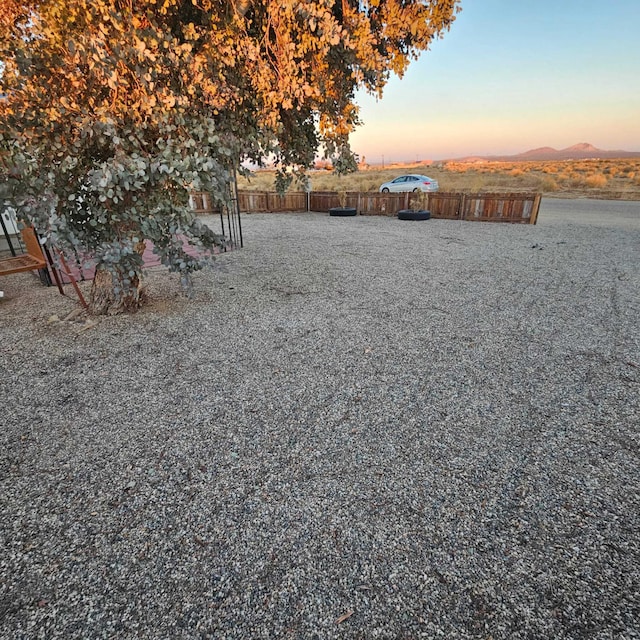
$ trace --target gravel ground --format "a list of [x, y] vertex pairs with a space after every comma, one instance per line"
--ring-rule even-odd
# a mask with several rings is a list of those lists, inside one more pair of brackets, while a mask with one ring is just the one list
[[0, 638], [8, 638], [553, 638], [640, 638], [640, 482], [638, 470], [640, 407], [640, 204], [624, 202], [545, 200], [536, 227], [435, 220], [415, 223], [375, 217], [333, 218], [319, 214], [244, 216], [245, 249], [225, 255], [196, 278], [197, 298], [189, 303], [180, 294], [177, 278], [153, 269], [148, 276], [150, 304], [135, 317], [67, 318], [75, 302], [39, 285], [32, 273], [2, 279], [0, 370], [3, 427], [0, 431]]

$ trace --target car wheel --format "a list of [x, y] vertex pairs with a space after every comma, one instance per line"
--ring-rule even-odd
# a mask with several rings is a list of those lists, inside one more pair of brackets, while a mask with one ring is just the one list
[[421, 190], [418, 188], [414, 188], [413, 191], [413, 193], [419, 192]]
[[429, 220], [431, 216], [430, 211], [426, 210], [419, 210], [408, 209], [404, 210], [399, 210], [397, 215], [400, 220], [417, 221]]
[[385, 187], [386, 188], [383, 188], [381, 192], [384, 193], [389, 193], [389, 189]]

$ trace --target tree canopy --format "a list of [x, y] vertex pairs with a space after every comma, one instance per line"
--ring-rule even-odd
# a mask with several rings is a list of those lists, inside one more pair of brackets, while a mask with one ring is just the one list
[[280, 168], [302, 171], [311, 166], [319, 149], [323, 149], [339, 172], [356, 168], [347, 138], [359, 122], [355, 94], [359, 87], [380, 95], [391, 73], [403, 74], [409, 62], [449, 28], [459, 7], [457, 0], [32, 0], [0, 0], [0, 59], [4, 62], [0, 82], [0, 166], [1, 197], [15, 205], [25, 219], [34, 221], [60, 244], [91, 253], [112, 288], [113, 298], [92, 299], [95, 312], [138, 305], [142, 241], [152, 240], [165, 265], [183, 275], [185, 286], [201, 262], [183, 253], [180, 235], [209, 248], [224, 241], [195, 220], [188, 207], [189, 189], [207, 191], [220, 204], [228, 202], [230, 181], [242, 161], [272, 157]]

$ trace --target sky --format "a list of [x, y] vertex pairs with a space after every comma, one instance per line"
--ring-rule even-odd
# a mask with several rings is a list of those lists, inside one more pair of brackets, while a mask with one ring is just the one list
[[462, 8], [451, 28], [410, 66], [402, 79], [392, 76], [381, 100], [361, 92], [357, 98], [363, 123], [351, 137], [352, 149], [370, 164], [454, 158], [463, 156], [513, 154], [544, 146], [562, 149], [584, 141], [600, 149], [640, 151], [640, 0], [462, 0]]

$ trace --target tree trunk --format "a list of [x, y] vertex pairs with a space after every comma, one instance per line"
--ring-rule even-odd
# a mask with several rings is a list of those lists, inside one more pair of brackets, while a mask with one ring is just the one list
[[[90, 293], [89, 312], [95, 315], [111, 315], [137, 311], [145, 301], [146, 297], [140, 278], [136, 275], [132, 277], [121, 274], [114, 275], [102, 265], [97, 266]], [[135, 249], [138, 254], [142, 255], [146, 244], [142, 241], [136, 245]], [[125, 287], [122, 281], [125, 277], [130, 280], [129, 286]]]

